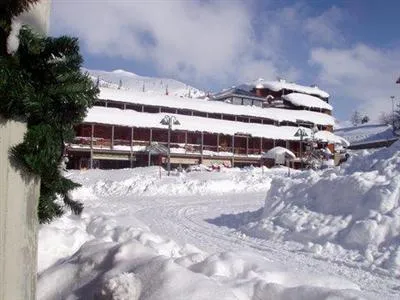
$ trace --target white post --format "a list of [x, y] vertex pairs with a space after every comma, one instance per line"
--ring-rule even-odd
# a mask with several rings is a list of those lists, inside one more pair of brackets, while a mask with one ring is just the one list
[[90, 169], [93, 169], [93, 146], [94, 130], [94, 124], [92, 124], [91, 127], [91, 132], [90, 149]]
[[36, 300], [37, 260], [37, 235], [38, 227], [37, 210], [40, 188], [40, 179], [14, 167], [9, 158], [9, 148], [22, 142], [27, 126], [23, 123], [5, 120], [0, 117], [0, 237], [0, 300]]

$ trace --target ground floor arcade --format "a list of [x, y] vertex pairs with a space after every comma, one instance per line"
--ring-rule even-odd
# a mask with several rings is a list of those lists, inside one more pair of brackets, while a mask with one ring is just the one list
[[[277, 146], [285, 147], [293, 152], [298, 157], [307, 151], [307, 145], [297, 140], [285, 140], [256, 137], [239, 132], [231, 135], [198, 131], [172, 130], [156, 128], [144, 128], [99, 124], [82, 124], [76, 127], [76, 138], [68, 147], [69, 168], [77, 169], [82, 168], [115, 168], [134, 167], [166, 164], [168, 151], [168, 135], [170, 141], [169, 146], [172, 166], [183, 166], [200, 164], [211, 165], [241, 166], [261, 164], [261, 154]], [[295, 160], [292, 165], [295, 166]]]

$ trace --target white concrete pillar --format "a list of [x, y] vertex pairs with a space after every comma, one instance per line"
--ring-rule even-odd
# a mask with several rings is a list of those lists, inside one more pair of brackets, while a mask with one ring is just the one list
[[9, 158], [9, 149], [23, 141], [23, 137], [27, 126], [23, 123], [11, 121], [6, 121], [0, 117], [0, 300], [36, 300], [37, 252], [37, 235], [38, 227], [37, 210], [40, 188], [40, 181], [38, 177], [27, 174], [18, 169], [13, 166]]

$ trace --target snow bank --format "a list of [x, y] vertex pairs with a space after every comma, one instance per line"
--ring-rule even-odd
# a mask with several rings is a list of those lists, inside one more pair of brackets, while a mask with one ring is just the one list
[[[238, 168], [230, 169], [223, 168], [219, 171], [211, 172], [201, 172], [181, 173], [174, 171], [170, 177], [167, 176], [167, 172], [163, 169], [156, 166], [151, 167], [117, 170], [91, 170], [83, 171], [73, 170], [69, 171], [67, 176], [84, 185], [80, 188], [76, 189], [71, 193], [74, 197], [91, 200], [94, 197], [124, 196], [135, 195], [143, 197], [158, 196], [166, 196], [203, 195], [211, 194], [236, 193], [264, 191], [268, 186], [260, 168], [251, 168], [243, 170]], [[271, 170], [264, 167], [264, 174], [273, 172], [285, 174], [288, 170]]]
[[[60, 231], [65, 235], [70, 231], [75, 231], [74, 237], [79, 236], [78, 231], [85, 235], [83, 243], [76, 252], [73, 248], [62, 254], [57, 250], [60, 246], [68, 248], [69, 244], [59, 239], [54, 244], [53, 224], [43, 226], [41, 230], [39, 257], [43, 261], [43, 256], [50, 252], [58, 253], [58, 261], [46, 268], [41, 268], [38, 280], [38, 299], [154, 299], [291, 299], [295, 298], [312, 299], [327, 299], [331, 297], [338, 297], [342, 299], [352, 299], [360, 296], [357, 286], [346, 280], [330, 276], [324, 277], [284, 270], [279, 266], [251, 253], [222, 252], [209, 255], [190, 245], [181, 246], [171, 240], [161, 237], [139, 227], [124, 227], [117, 225], [117, 220], [87, 215], [74, 226], [77, 217], [63, 216], [63, 221], [69, 224]], [[82, 223], [86, 224], [82, 232]], [[48, 253], [42, 252], [45, 247]], [[55, 226], [60, 230], [59, 224]]]
[[297, 173], [289, 180], [277, 177], [272, 180], [271, 187], [266, 197], [264, 210], [260, 219], [256, 222], [249, 223], [241, 229], [248, 233], [263, 238], [296, 241], [304, 245], [304, 250], [313, 252], [318, 256], [328, 258], [336, 257], [349, 262], [363, 260], [364, 266], [374, 268], [379, 267], [400, 276], [400, 141], [390, 147], [374, 152], [365, 151], [360, 153], [339, 168], [318, 172], [311, 171], [302, 173]]

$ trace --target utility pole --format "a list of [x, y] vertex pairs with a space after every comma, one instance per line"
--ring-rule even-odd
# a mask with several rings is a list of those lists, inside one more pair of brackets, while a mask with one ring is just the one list
[[395, 123], [394, 108], [394, 100], [395, 96], [390, 96], [392, 103], [392, 129], [394, 132], [395, 128]]

